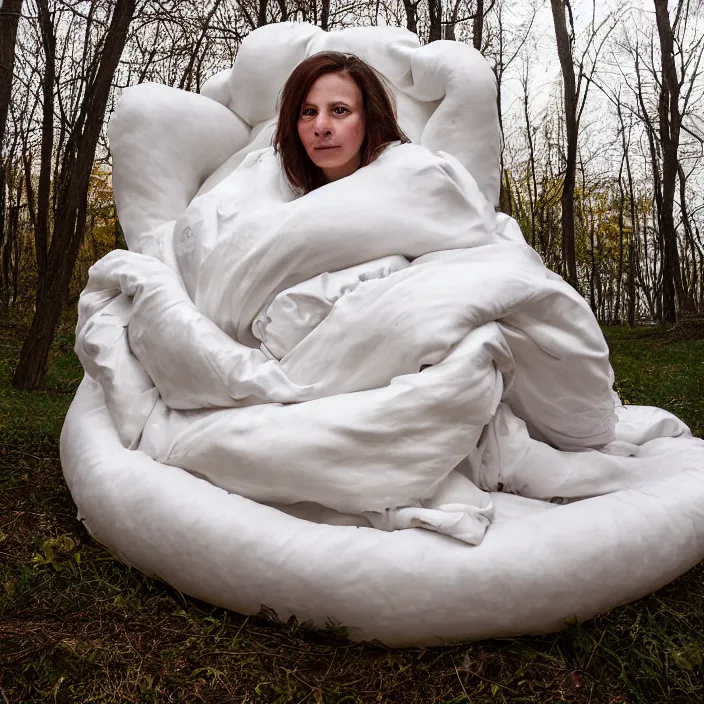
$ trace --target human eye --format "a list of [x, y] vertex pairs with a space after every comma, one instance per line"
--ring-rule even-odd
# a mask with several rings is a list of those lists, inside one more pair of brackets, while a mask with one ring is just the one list
[[348, 108], [340, 105], [341, 106], [336, 106], [333, 110], [333, 112], [337, 115], [342, 115], [346, 114], [350, 112]]
[[315, 109], [310, 107], [306, 107], [308, 108], [303, 108], [301, 112], [301, 117], [310, 117], [314, 116], [315, 112]]

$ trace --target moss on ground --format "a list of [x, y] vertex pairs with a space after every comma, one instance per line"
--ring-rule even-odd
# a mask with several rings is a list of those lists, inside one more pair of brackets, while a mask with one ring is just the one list
[[[648, 704], [701, 702], [704, 698], [704, 569], [703, 563], [656, 594], [555, 635], [489, 641], [442, 649], [389, 650], [374, 644], [349, 644], [334, 628], [326, 633], [308, 631], [298, 623], [273, 624], [259, 617], [246, 617], [201, 603], [120, 564], [101, 546], [92, 541], [75, 518], [75, 508], [62, 478], [57, 445], [62, 421], [81, 375], [68, 331], [57, 336], [45, 389], [40, 392], [19, 392], [10, 388], [9, 375], [18, 353], [23, 327], [0, 321], [0, 702], [195, 702], [428, 703], [569, 702], [614, 704], [629, 702]], [[704, 324], [692, 320], [675, 328], [606, 329], [621, 395], [629, 402], [663, 406], [679, 415], [700, 435], [704, 435]]]

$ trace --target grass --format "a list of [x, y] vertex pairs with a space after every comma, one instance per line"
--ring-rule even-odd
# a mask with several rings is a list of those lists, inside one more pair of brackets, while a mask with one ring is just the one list
[[691, 320], [672, 328], [654, 327], [643, 327], [630, 330], [615, 328], [604, 328], [611, 352], [612, 363], [616, 372], [616, 387], [624, 403], [655, 405], [665, 408], [686, 421], [696, 436], [704, 437], [704, 320]]
[[[249, 618], [201, 603], [116, 562], [106, 549], [92, 541], [75, 518], [75, 508], [62, 479], [57, 443], [62, 420], [81, 375], [69, 331], [58, 334], [44, 391], [20, 393], [10, 387], [9, 378], [24, 332], [22, 325], [0, 322], [0, 702], [201, 702], [420, 703], [574, 702], [588, 704], [701, 702], [704, 698], [704, 563], [653, 595], [556, 635], [487, 641], [443, 649], [389, 650], [375, 644], [351, 644], [334, 632], [310, 632], [297, 623], [275, 624], [257, 616]], [[628, 402], [663, 406], [678, 414], [700, 435], [704, 435], [704, 322], [693, 321], [673, 328], [606, 329], [620, 392]]]

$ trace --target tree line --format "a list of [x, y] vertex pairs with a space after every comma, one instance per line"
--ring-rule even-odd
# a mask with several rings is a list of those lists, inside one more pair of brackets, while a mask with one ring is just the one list
[[[517, 218], [528, 241], [551, 267], [583, 294], [602, 323], [675, 322], [679, 315], [704, 311], [704, 244], [702, 237], [704, 142], [702, 59], [704, 52], [704, 0], [643, 0], [642, 8], [608, 0], [573, 3], [568, 0], [240, 0], [2, 0], [0, 14], [0, 306], [32, 320], [12, 381], [17, 387], [31, 389], [42, 385], [51, 344], [63, 313], [74, 306], [92, 261], [124, 243], [110, 192], [110, 153], [104, 128], [122, 88], [149, 80], [196, 92], [210, 75], [233, 64], [241, 42], [251, 30], [274, 21], [307, 21], [331, 31], [353, 24], [407, 26], [423, 43], [451, 39], [468, 43], [483, 52], [495, 72], [502, 141], [501, 209]], [[545, 53], [554, 55], [559, 70], [545, 80]]]

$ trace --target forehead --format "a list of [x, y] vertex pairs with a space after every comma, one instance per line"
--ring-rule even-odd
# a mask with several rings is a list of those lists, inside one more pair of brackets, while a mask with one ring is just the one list
[[322, 75], [314, 82], [304, 100], [305, 103], [322, 104], [337, 101], [343, 101], [349, 103], [357, 103], [362, 101], [361, 91], [352, 77], [345, 73], [328, 73]]

